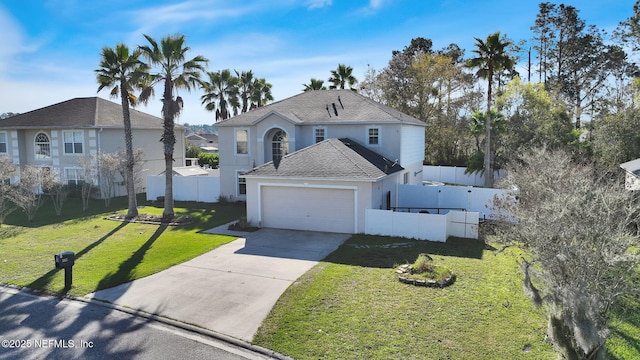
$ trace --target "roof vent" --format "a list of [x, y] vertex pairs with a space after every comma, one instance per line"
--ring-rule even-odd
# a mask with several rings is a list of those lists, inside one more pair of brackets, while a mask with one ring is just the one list
[[336, 107], [335, 103], [332, 103], [333, 110], [336, 116], [338, 116], [337, 108]]
[[344, 105], [342, 104], [340, 96], [338, 96], [338, 100], [340, 104], [342, 109], [344, 109]]

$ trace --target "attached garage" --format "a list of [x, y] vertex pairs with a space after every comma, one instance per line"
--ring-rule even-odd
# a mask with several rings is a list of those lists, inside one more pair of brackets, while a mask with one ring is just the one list
[[395, 162], [391, 162], [380, 155], [359, 145], [348, 139], [328, 139], [284, 156], [277, 167], [272, 162], [261, 165], [242, 175], [246, 181], [247, 221], [260, 227], [343, 233], [364, 233], [365, 209], [370, 208], [381, 208], [383, 199], [403, 178], [403, 168]]
[[356, 199], [356, 188], [331, 188], [300, 186], [274, 186], [265, 185], [260, 187], [262, 222], [262, 227], [318, 231], [324, 231], [344, 233], [355, 233]]

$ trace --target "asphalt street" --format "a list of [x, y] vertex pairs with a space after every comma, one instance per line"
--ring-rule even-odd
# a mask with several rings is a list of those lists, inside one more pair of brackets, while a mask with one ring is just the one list
[[214, 338], [191, 332], [101, 305], [62, 298], [39, 296], [12, 288], [0, 287], [0, 359], [178, 359], [264, 359], [268, 357]]

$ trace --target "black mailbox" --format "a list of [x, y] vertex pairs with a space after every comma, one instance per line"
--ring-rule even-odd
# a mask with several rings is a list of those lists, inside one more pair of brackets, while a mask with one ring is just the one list
[[75, 259], [75, 255], [73, 252], [69, 251], [65, 251], [54, 255], [55, 265], [56, 268], [71, 268], [74, 264]]

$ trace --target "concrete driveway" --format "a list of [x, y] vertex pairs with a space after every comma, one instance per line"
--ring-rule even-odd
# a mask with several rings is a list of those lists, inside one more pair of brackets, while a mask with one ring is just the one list
[[91, 298], [108, 301], [115, 304], [141, 310], [191, 324], [247, 341], [251, 341], [260, 325], [282, 293], [299, 277], [337, 248], [352, 235], [275, 229], [261, 229], [184, 263], [147, 277], [87, 295]]

